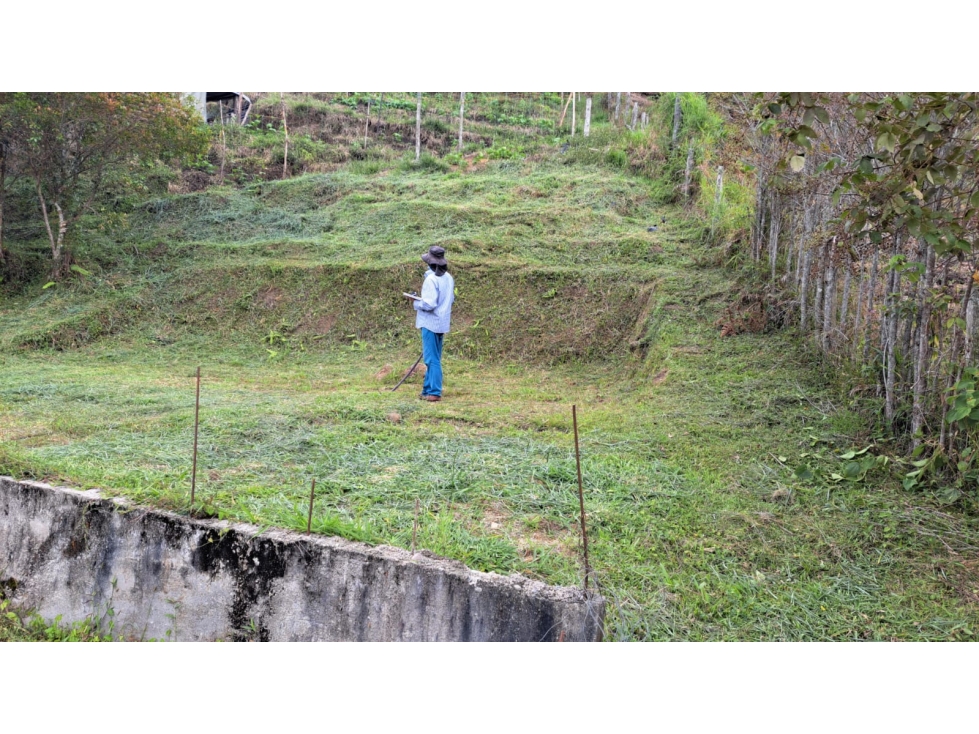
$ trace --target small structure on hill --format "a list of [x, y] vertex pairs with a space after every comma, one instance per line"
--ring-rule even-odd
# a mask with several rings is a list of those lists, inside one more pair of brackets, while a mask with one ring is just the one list
[[[252, 103], [250, 99], [242, 92], [189, 92], [184, 94], [207, 123], [220, 122], [227, 124], [246, 124]], [[214, 103], [210, 108], [209, 103]]]

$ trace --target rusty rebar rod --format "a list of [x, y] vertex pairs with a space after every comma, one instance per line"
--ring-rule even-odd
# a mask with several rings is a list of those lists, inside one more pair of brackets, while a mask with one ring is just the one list
[[200, 377], [201, 369], [198, 365], [196, 372], [196, 387], [195, 410], [194, 435], [192, 473], [191, 500], [191, 511], [192, 513], [195, 500], [196, 480], [198, 445], [199, 412], [200, 390]]
[[412, 542], [412, 546], [411, 550], [413, 555], [415, 553], [416, 545], [418, 524], [419, 506], [419, 501], [416, 496], [415, 503], [415, 507], [413, 527]]
[[581, 519], [581, 529], [585, 570], [584, 583], [584, 588], [587, 592], [588, 586], [588, 580], [590, 573], [590, 568], [588, 556], [588, 547], [586, 527], [586, 520], [583, 499], [583, 488], [581, 470], [579, 439], [576, 410], [576, 404], [572, 407], [577, 473], [579, 499]]
[[309, 505], [307, 525], [307, 534], [311, 533], [311, 522], [313, 511], [314, 498], [315, 488], [315, 478], [312, 479]]

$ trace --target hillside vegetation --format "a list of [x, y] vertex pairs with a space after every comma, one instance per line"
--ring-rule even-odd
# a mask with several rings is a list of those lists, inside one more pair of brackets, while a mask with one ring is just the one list
[[[0, 472], [104, 490], [170, 509], [304, 531], [311, 479], [317, 482], [313, 531], [410, 548], [418, 503], [417, 544], [480, 569], [575, 585], [582, 580], [571, 405], [578, 408], [593, 577], [609, 601], [610, 639], [973, 639], [979, 619], [979, 528], [973, 517], [902, 489], [885, 457], [861, 451], [874, 439], [872, 424], [852, 409], [831, 368], [788, 331], [772, 330], [759, 300], [741, 290], [719, 253], [750, 214], [747, 174], [731, 172], [718, 203], [713, 178], [697, 174], [689, 205], [679, 195], [688, 143], [696, 138], [698, 168], [715, 153], [725, 127], [699, 96], [684, 95], [687, 128], [671, 150], [672, 95], [636, 98], [651, 122], [632, 131], [610, 122], [599, 92], [590, 138], [558, 128], [560, 96], [483, 99], [459, 156], [453, 95], [431, 96], [425, 159], [414, 162], [414, 106], [392, 104], [365, 150], [360, 150], [368, 95], [285, 96], [292, 145], [306, 137], [338, 152], [291, 166], [282, 181], [278, 95], [257, 95], [253, 128], [214, 130], [207, 166], [159, 176], [118, 208], [83, 220], [72, 254], [81, 271], [48, 287], [42, 268], [0, 296]], [[445, 399], [436, 405], [418, 401], [419, 377], [390, 392], [420, 351], [417, 333], [400, 293], [421, 284], [420, 254], [434, 243], [446, 247], [459, 292], [445, 354]], [[197, 505], [189, 507], [195, 368], [203, 367]], [[12, 229], [11, 250], [28, 264], [37, 234], [26, 220]]]

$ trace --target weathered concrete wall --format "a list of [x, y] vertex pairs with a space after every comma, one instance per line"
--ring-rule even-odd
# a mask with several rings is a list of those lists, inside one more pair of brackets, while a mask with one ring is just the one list
[[48, 621], [60, 614], [65, 623], [113, 610], [116, 634], [135, 639], [220, 640], [340, 640], [575, 641], [600, 639], [605, 601], [575, 588], [553, 587], [521, 577], [471, 571], [460, 563], [386, 546], [374, 547], [334, 537], [310, 536], [212, 520], [198, 520], [135, 506], [119, 499], [102, 499], [96, 490], [85, 492], [0, 477], [0, 591], [16, 604], [37, 610]]

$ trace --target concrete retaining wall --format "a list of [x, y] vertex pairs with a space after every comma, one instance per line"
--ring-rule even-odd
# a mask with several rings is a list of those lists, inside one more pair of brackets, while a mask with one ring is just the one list
[[0, 477], [0, 592], [19, 606], [34, 609], [48, 621], [61, 614], [63, 623], [113, 612], [114, 632], [129, 639], [349, 641], [434, 640], [467, 641], [590, 641], [600, 639], [605, 600], [576, 588], [554, 587], [520, 577], [472, 571], [457, 562], [386, 546], [374, 547], [334, 537], [310, 536], [212, 520], [199, 520], [134, 506], [121, 499], [103, 499], [96, 490], [86, 492]]

